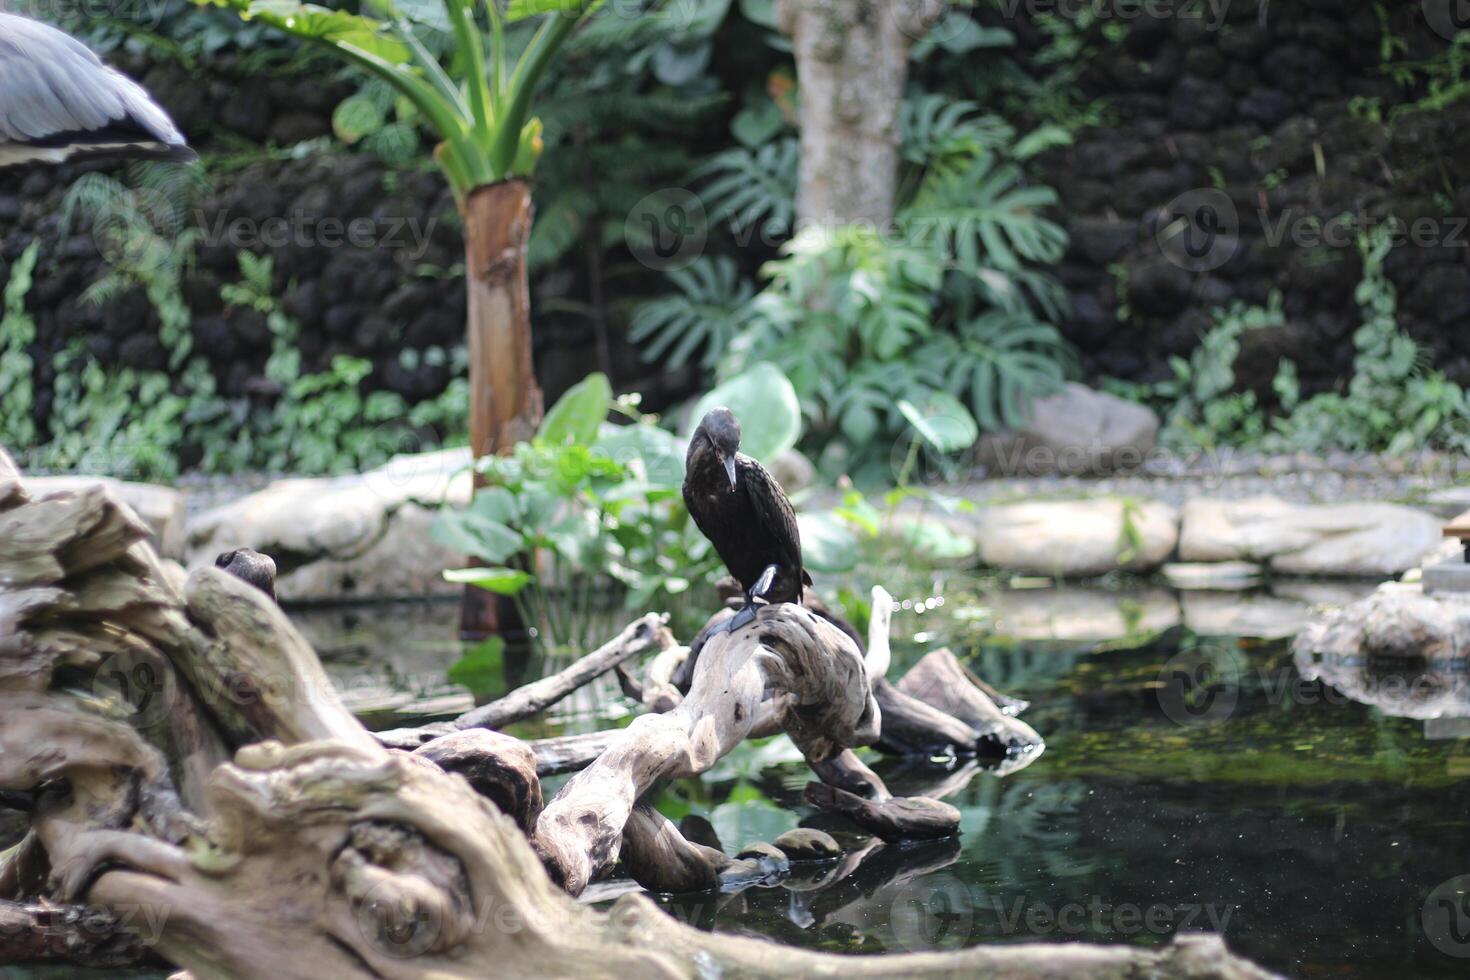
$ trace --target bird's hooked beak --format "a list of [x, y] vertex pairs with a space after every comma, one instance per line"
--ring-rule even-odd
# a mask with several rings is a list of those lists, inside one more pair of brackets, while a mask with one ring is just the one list
[[729, 479], [730, 488], [732, 492], [736, 490], [737, 486], [737, 479], [736, 462], [733, 455], [720, 457]]

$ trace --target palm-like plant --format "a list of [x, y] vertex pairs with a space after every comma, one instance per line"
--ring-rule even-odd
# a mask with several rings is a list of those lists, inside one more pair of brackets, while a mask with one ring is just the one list
[[[422, 0], [369, 0], [374, 17], [292, 0], [201, 0], [325, 47], [392, 86], [440, 140], [433, 156], [452, 186], [464, 221], [471, 390], [471, 447], [478, 456], [507, 450], [535, 432], [543, 406], [533, 369], [526, 255], [532, 214], [529, 178], [541, 152], [541, 125], [531, 114], [532, 95], [552, 60], [576, 28], [600, 6], [602, 0], [511, 0], [503, 11], [498, 0], [484, 0], [485, 30], [475, 0], [441, 0], [443, 16], [429, 22]], [[507, 52], [509, 25], [537, 16], [543, 20], [514, 61]], [[451, 37], [449, 58], [435, 57], [421, 36], [426, 25]]]

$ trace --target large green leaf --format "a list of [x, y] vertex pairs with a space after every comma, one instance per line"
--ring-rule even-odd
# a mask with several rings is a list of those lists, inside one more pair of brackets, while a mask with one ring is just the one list
[[685, 442], [675, 435], [652, 424], [618, 425], [607, 424], [603, 427], [594, 448], [604, 452], [617, 462], [633, 468], [642, 467], [645, 478], [649, 484], [666, 489], [680, 487], [684, 477]]
[[976, 544], [974, 540], [953, 530], [949, 525], [937, 519], [922, 517], [900, 517], [897, 522], [897, 532], [904, 542], [906, 553], [920, 559], [936, 563], [948, 563], [961, 562], [972, 557], [976, 551]]
[[855, 534], [836, 517], [829, 513], [803, 514], [798, 515], [804, 565], [814, 571], [833, 573], [847, 572], [856, 567], [860, 557], [859, 542]]
[[410, 48], [389, 32], [387, 25], [374, 19], [297, 0], [208, 0], [214, 5], [233, 9], [245, 20], [258, 20], [298, 37], [336, 45], [347, 45], [387, 62], [400, 65], [408, 63], [411, 59]]
[[441, 511], [429, 528], [431, 540], [456, 552], [488, 562], [504, 562], [523, 549], [522, 536], [505, 524], [471, 510], [460, 512], [447, 509]]
[[593, 373], [566, 391], [545, 416], [537, 436], [539, 442], [549, 445], [588, 445], [593, 442], [612, 405], [613, 393], [607, 377], [600, 373]]
[[800, 404], [791, 383], [776, 365], [763, 362], [722, 383], [699, 400], [692, 414], [687, 434], [691, 434], [706, 413], [716, 407], [727, 406], [739, 420], [742, 431], [742, 452], [764, 462], [795, 446], [801, 434]]
[[594, 5], [597, 0], [524, 0], [510, 0], [507, 9], [507, 20], [515, 21], [547, 13], [579, 13]]
[[445, 580], [454, 583], [469, 584], [500, 595], [512, 596], [520, 592], [531, 580], [531, 576], [523, 570], [501, 567], [492, 568], [473, 568], [446, 570], [442, 573]]
[[930, 447], [941, 453], [959, 452], [972, 446], [979, 437], [979, 428], [973, 416], [957, 399], [945, 392], [935, 390], [928, 393], [921, 404], [917, 405], [907, 400], [899, 400], [896, 407]]

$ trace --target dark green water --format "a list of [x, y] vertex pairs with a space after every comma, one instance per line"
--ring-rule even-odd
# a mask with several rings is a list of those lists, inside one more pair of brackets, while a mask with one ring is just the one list
[[[1470, 976], [1470, 934], [1434, 922], [1427, 936], [1422, 911], [1439, 885], [1470, 870], [1464, 838], [1470, 806], [1470, 743], [1426, 738], [1425, 724], [1333, 698], [1318, 684], [1299, 680], [1282, 645], [1226, 641], [1250, 669], [1237, 685], [1234, 711], [1181, 727], [1164, 710], [1158, 678], [1182, 638], [1134, 651], [986, 650], [984, 660], [1017, 667], [1011, 688], [1034, 700], [1025, 718], [1049, 740], [1045, 754], [1026, 770], [1001, 779], [979, 772], [948, 799], [965, 814], [958, 843], [876, 854], [873, 869], [822, 892], [780, 887], [747, 891], [717, 908], [706, 902], [670, 902], [676, 913], [721, 930], [756, 933], [789, 943], [841, 951], [950, 948], [978, 943], [1042, 940], [1156, 944], [1181, 929], [1223, 932], [1232, 948], [1283, 974], [1306, 977]], [[762, 811], [758, 797], [801, 815], [802, 766], [796, 763], [766, 768], [755, 779], [729, 785], [746, 810]], [[941, 772], [882, 761], [874, 766], [896, 792], [930, 793]], [[665, 794], [665, 809], [675, 816], [688, 798], [722, 799], [725, 786], [675, 787]]]
[[[945, 607], [895, 615], [895, 677], [926, 651], [947, 644], [990, 683], [1033, 702], [1023, 717], [1048, 740], [1046, 750], [1031, 766], [1002, 778], [978, 768], [868, 758], [896, 793], [942, 795], [964, 813], [959, 839], [916, 847], [873, 846], [800, 802], [809, 772], [784, 737], [742, 746], [702, 779], [666, 785], [656, 803], [669, 816], [706, 815], [729, 851], [801, 824], [831, 829], [852, 849], [842, 865], [802, 869], [785, 880], [731, 894], [660, 900], [671, 913], [701, 927], [843, 953], [957, 948], [965, 945], [1042, 940], [1156, 945], [1179, 931], [1222, 931], [1231, 948], [1288, 977], [1470, 977], [1470, 876], [1470, 845], [1470, 726], [1458, 715], [1470, 715], [1470, 673], [1438, 675], [1429, 688], [1413, 671], [1368, 675], [1361, 665], [1335, 665], [1335, 683], [1381, 705], [1368, 706], [1298, 672], [1285, 640], [1211, 635], [1223, 629], [1286, 636], [1317, 594], [1203, 601], [1162, 592], [1044, 591], [987, 598], [948, 588]], [[300, 616], [338, 681], [381, 728], [464, 708], [467, 694], [443, 678], [460, 652], [443, 606], [413, 606]], [[612, 682], [598, 682], [515, 733], [529, 737], [602, 728], [629, 712]], [[507, 655], [502, 688], [540, 675], [546, 664]]]

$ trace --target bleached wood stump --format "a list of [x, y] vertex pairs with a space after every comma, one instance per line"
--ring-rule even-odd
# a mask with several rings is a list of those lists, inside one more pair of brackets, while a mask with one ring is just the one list
[[[151, 553], [141, 521], [99, 489], [29, 500], [10, 461], [0, 451], [0, 800], [29, 807], [30, 835], [0, 858], [0, 898], [86, 901], [122, 917], [146, 909], [151, 949], [200, 978], [644, 977], [657, 978], [800, 976], [1261, 978], [1267, 974], [1229, 955], [1216, 937], [1189, 937], [1159, 951], [1120, 947], [1028, 945], [876, 958], [816, 954], [687, 928], [639, 896], [627, 896], [606, 913], [581, 906], [553, 883], [517, 825], [459, 775], [447, 773], [426, 756], [388, 749], [369, 736], [342, 707], [309, 646], [265, 594], [211, 567], [181, 580]], [[807, 748], [866, 738], [875, 719], [865, 698], [832, 706], [811, 698], [863, 690], [856, 663], [818, 670], [783, 632], [815, 628], [795, 617], [779, 627], [763, 622], [756, 644], [732, 637], [726, 656], [712, 658], [702, 699], [719, 716], [644, 727], [646, 757], [624, 746], [587, 783], [624, 768], [635, 788], [647, 772], [692, 770], [744, 727], [769, 684], [778, 706], [750, 722], [748, 732], [780, 719]], [[555, 839], [545, 813], [536, 824], [537, 842], [570, 855], [575, 849]], [[473, 749], [467, 741], [438, 756], [448, 764]], [[580, 805], [580, 790], [561, 803], [563, 814]], [[534, 817], [535, 800], [527, 798], [521, 820]], [[815, 689], [807, 677], [837, 678]], [[716, 698], [723, 682], [735, 696]]]

